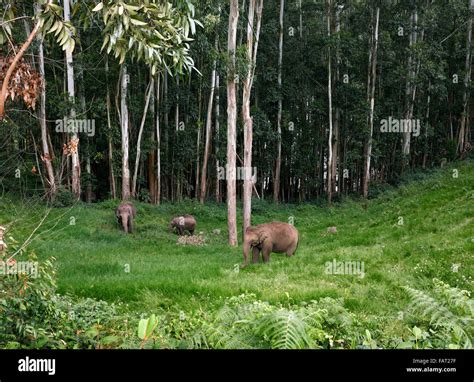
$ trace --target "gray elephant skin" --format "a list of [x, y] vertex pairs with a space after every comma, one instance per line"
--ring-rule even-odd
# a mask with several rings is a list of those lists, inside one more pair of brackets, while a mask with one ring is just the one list
[[134, 218], [136, 217], [136, 209], [131, 202], [122, 202], [117, 208], [115, 213], [118, 223], [124, 231], [126, 233], [132, 233], [133, 231]]
[[196, 227], [196, 221], [194, 217], [192, 215], [184, 214], [185, 215], [180, 215], [173, 218], [170, 223], [169, 228], [170, 233], [175, 227], [178, 234], [178, 235], [183, 236], [186, 230], [187, 231], [188, 231], [190, 235], [193, 235]]
[[249, 262], [249, 252], [252, 248], [253, 262], [258, 264], [260, 253], [262, 253], [263, 260], [266, 264], [269, 260], [271, 252], [280, 253], [286, 253], [287, 256], [293, 256], [298, 246], [299, 235], [297, 230], [294, 226], [287, 223], [279, 222], [273, 222], [254, 226], [250, 226], [246, 229], [244, 237], [243, 250], [244, 263], [242, 264], [242, 268], [246, 267]]

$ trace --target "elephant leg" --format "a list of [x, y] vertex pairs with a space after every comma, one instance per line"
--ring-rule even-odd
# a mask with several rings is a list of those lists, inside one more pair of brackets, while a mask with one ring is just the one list
[[272, 246], [270, 245], [265, 245], [262, 247], [263, 259], [264, 263], [268, 263], [269, 262], [270, 254], [272, 250]]
[[130, 233], [134, 232], [133, 231], [133, 221], [132, 217], [129, 216], [128, 220], [129, 232]]
[[190, 229], [192, 230], [189, 230], [190, 236], [193, 236], [194, 234], [194, 229]]
[[252, 248], [253, 258], [253, 263], [258, 263], [259, 259], [260, 251], [260, 249], [256, 247], [254, 247]]
[[183, 236], [184, 235], [184, 231], [182, 227], [178, 227], [178, 232], [179, 236]]
[[290, 246], [287, 250], [286, 253], [288, 257], [289, 257], [293, 256], [297, 248], [297, 243], [291, 245]]

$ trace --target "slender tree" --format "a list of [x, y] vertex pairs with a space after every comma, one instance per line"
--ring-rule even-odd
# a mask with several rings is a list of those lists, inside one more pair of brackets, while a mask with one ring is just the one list
[[458, 135], [458, 142], [457, 147], [458, 153], [462, 155], [466, 149], [469, 141], [469, 113], [470, 91], [472, 64], [472, 29], [474, 14], [474, 0], [470, 0], [468, 24], [467, 28], [466, 51], [464, 81], [463, 106], [462, 114], [460, 120], [460, 127]]
[[[78, 200], [81, 195], [81, 167], [79, 159], [79, 138], [77, 132], [73, 130], [69, 144], [71, 157], [72, 183], [72, 191]], [[75, 83], [74, 74], [73, 55], [71, 50], [66, 49], [66, 62], [67, 84], [67, 89], [69, 98], [73, 105], [70, 110], [69, 116], [72, 120], [76, 118], [76, 112], [74, 107], [75, 99]], [[70, 22], [70, 0], [64, 0], [64, 20], [66, 23]], [[66, 33], [70, 34], [71, 33], [68, 29]]]
[[[243, 91], [242, 114], [244, 125], [244, 173], [245, 175], [243, 185], [243, 233], [251, 224], [251, 213], [252, 191], [254, 184], [252, 165], [253, 126], [253, 120], [250, 114], [250, 100], [254, 77], [257, 56], [263, 6], [263, 0], [253, 0], [249, 0], [249, 5], [247, 31], [247, 55], [248, 67], [247, 74], [243, 82]], [[254, 24], [255, 15], [256, 11], [256, 19]]]
[[[212, 72], [211, 77], [211, 88], [209, 96], [207, 111], [206, 121], [205, 136], [205, 144], [204, 155], [201, 174], [200, 204], [203, 204], [206, 196], [207, 180], [207, 169], [210, 152], [211, 138], [212, 116], [212, 112], [214, 99], [214, 95], [216, 83], [216, 73], [217, 59], [214, 59]], [[217, 37], [216, 39], [216, 51], [217, 49]]]
[[364, 164], [363, 189], [363, 195], [366, 199], [368, 196], [370, 176], [371, 157], [373, 140], [374, 120], [375, 96], [376, 70], [377, 59], [378, 37], [379, 23], [380, 9], [377, 5], [374, 15], [374, 11], [372, 8], [372, 31], [369, 58], [370, 56], [368, 80], [367, 99], [369, 105], [368, 126], [369, 133], [364, 152]]
[[238, 0], [230, 0], [229, 24], [228, 29], [228, 54], [229, 60], [227, 76], [227, 167], [226, 171], [227, 189], [228, 228], [228, 241], [231, 246], [238, 246], [237, 232], [236, 209], [236, 133], [237, 111], [236, 84], [236, 50], [237, 28], [239, 13], [239, 7]]
[[328, 148], [327, 171], [327, 188], [328, 202], [330, 206], [332, 202], [332, 176], [333, 146], [332, 140], [333, 138], [333, 117], [332, 94], [332, 69], [331, 40], [331, 24], [332, 4], [332, 0], [328, 0], [327, 28], [327, 32], [329, 40], [328, 53], [328, 102], [329, 108], [328, 112], [329, 118], [329, 127]]
[[129, 157], [129, 118], [127, 100], [127, 94], [129, 81], [129, 77], [126, 64], [122, 64], [121, 73], [121, 85], [120, 92], [121, 96], [120, 109], [121, 136], [122, 142], [122, 200], [126, 200], [130, 199], [130, 180]]
[[278, 203], [279, 201], [280, 186], [281, 168], [282, 139], [282, 105], [283, 101], [281, 91], [282, 93], [282, 73], [283, 51], [284, 22], [284, 8], [285, 2], [284, 0], [280, 0], [279, 29], [279, 44], [278, 67], [278, 88], [280, 92], [278, 102], [277, 125], [277, 156], [276, 160], [274, 181], [273, 198], [274, 202]]

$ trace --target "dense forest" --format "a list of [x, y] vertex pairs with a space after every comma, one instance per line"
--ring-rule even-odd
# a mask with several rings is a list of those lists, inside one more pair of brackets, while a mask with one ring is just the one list
[[252, 197], [284, 202], [306, 201], [324, 197], [330, 202], [353, 192], [368, 197], [383, 183], [396, 184], [405, 170], [438, 166], [468, 154], [471, 148], [470, 118], [472, 114], [471, 86], [473, 1], [317, 1], [309, 0], [279, 1], [245, 0], [240, 2], [200, 1], [195, 5], [185, 0], [168, 3], [149, 1], [84, 1], [60, 4], [54, 1], [2, 1], [1, 55], [2, 111], [0, 174], [4, 190], [14, 190], [21, 184], [22, 192], [54, 198], [56, 193], [71, 192], [75, 198], [90, 202], [112, 198], [134, 198], [151, 203], [196, 198], [202, 203], [243, 200], [247, 212]]

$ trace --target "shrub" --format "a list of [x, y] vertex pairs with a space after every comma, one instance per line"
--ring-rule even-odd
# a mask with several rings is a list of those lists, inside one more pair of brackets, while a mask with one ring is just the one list
[[69, 190], [62, 186], [60, 187], [59, 187], [56, 194], [51, 202], [52, 206], [57, 208], [68, 207], [73, 206], [77, 201], [77, 199], [75, 195]]

